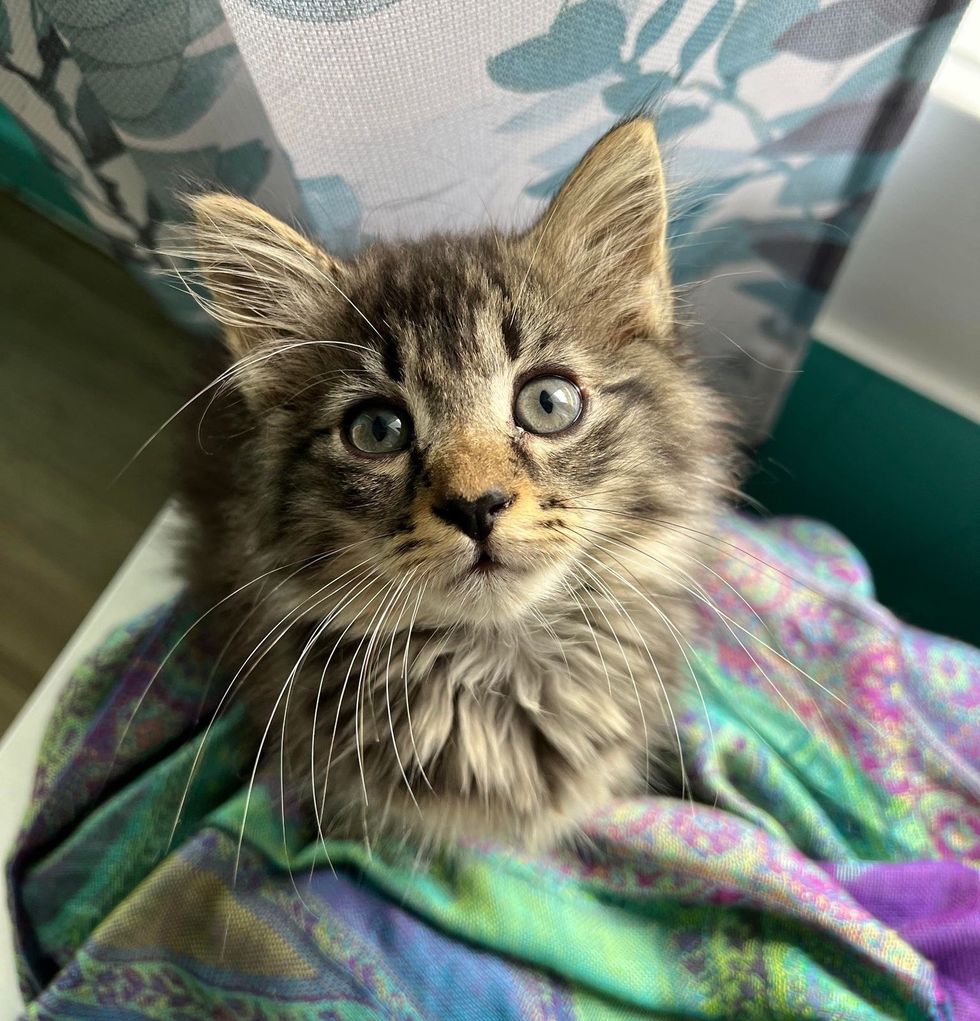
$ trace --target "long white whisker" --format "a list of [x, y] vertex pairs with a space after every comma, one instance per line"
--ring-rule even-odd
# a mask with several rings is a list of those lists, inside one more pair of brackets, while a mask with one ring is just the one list
[[[690, 789], [686, 767], [684, 763], [680, 733], [675, 714], [671, 705], [668, 692], [658, 665], [644, 638], [640, 635], [642, 644], [652, 666], [659, 685], [663, 693], [675, 738], [677, 743], [682, 786], [682, 796]], [[618, 579], [643, 599], [651, 608], [658, 609], [643, 592], [625, 578]], [[583, 551], [588, 556], [595, 562], [602, 564], [598, 559]], [[608, 570], [610, 566], [603, 564], [602, 566]]]
[[[709, 740], [712, 750], [712, 754], [716, 756], [716, 748], [714, 732], [707, 704], [696, 673], [679, 639], [682, 639], [696, 659], [700, 662], [700, 658], [691, 644], [664, 611], [650, 600], [648, 600], [652, 608], [661, 618], [667, 627], [684, 660], [695, 686], [700, 700], [709, 734]], [[606, 588], [610, 596], [622, 609], [627, 618], [632, 621], [632, 617], [614, 594]], [[613, 576], [617, 576], [616, 572], [610, 572]], [[603, 565], [608, 572], [608, 565]]]
[[[717, 614], [726, 628], [756, 668], [804, 729], [806, 725], [795, 708], [732, 629], [702, 587], [686, 571], [630, 544], [596, 532], [604, 540], [622, 548], [629, 549], [646, 556], [664, 569], [685, 575], [699, 591], [695, 592], [686, 586], [680, 586], [693, 595]], [[818, 713], [820, 706], [816, 706]]]
[[[802, 676], [809, 680], [828, 695], [850, 711], [851, 707], [838, 695], [751, 631], [722, 611], [702, 592], [681, 583], [682, 588], [717, 615], [764, 678], [773, 688], [801, 725], [805, 728], [805, 724], [796, 710], [734, 632], [730, 625], [733, 625]], [[684, 575], [695, 584], [697, 588], [701, 588], [691, 577], [689, 573], [654, 556], [647, 551], [632, 546], [619, 540], [611, 540], [647, 556], [662, 566]], [[868, 726], [875, 730], [874, 725], [865, 719]], [[819, 705], [815, 705], [816, 709], [823, 719]], [[603, 535], [606, 540], [610, 542], [611, 537]]]
[[599, 641], [591, 621], [589, 619], [584, 606], [577, 597], [573, 589], [566, 583], [562, 581], [563, 586], [578, 609], [588, 629], [594, 643], [607, 684], [609, 694], [612, 695], [612, 682]]
[[[573, 509], [605, 514], [632, 522], [639, 521], [656, 524], [676, 531], [744, 565], [757, 570], [764, 570], [798, 586], [821, 598], [825, 598], [827, 594], [804, 580], [729, 541], [677, 521], [619, 511], [608, 508], [571, 504]], [[865, 623], [880, 628], [881, 623], [872, 612], [849, 601], [846, 606], [838, 604], [841, 609]], [[741, 557], [727, 551], [715, 543], [740, 553]], [[750, 558], [752, 563], [742, 557]]]
[[[320, 810], [321, 820], [329, 781], [329, 776], [344, 697], [359, 653], [380, 611], [380, 606], [371, 618], [352, 655], [340, 690], [324, 776]], [[365, 806], [368, 802], [368, 798], [363, 770], [363, 762], [360, 748], [357, 743], [356, 706], [355, 707], [355, 724], [354, 743], [357, 756]], [[397, 583], [397, 579], [390, 582], [379, 592], [373, 595], [361, 610], [365, 612], [378, 599], [384, 600]], [[353, 625], [355, 621], [350, 622], [338, 640], [338, 644]]]
[[[317, 732], [317, 712], [325, 679], [334, 656], [342, 644], [345, 637], [378, 596], [375, 592], [338, 635], [322, 667], [316, 699], [314, 715], [311, 731], [311, 784], [314, 800], [317, 829], [321, 845], [326, 853], [325, 839], [322, 827], [322, 821], [327, 792], [329, 772], [333, 752], [333, 737], [331, 741], [320, 804], [316, 810], [316, 780], [315, 755]], [[363, 592], [376, 581], [383, 580], [381, 575], [374, 571], [371, 577], [346, 599], [344, 603], [335, 613], [335, 618]], [[338, 700], [337, 720], [338, 720], [343, 699], [343, 689]], [[333, 736], [336, 736], [337, 722], [335, 720]]]
[[263, 749], [279, 706], [313, 646], [329, 622], [325, 619], [316, 626], [293, 667], [289, 672], [272, 709], [267, 723], [260, 740], [249, 782], [243, 813], [242, 824], [236, 853], [235, 866], [233, 873], [233, 887], [237, 882], [237, 877], [250, 803]]
[[[117, 756], [142, 705], [150, 690], [171, 657], [191, 632], [219, 607], [251, 586], [283, 570], [300, 565], [294, 572], [277, 584], [265, 598], [269, 598], [285, 584], [308, 567], [329, 558], [340, 554], [377, 537], [376, 536], [335, 550], [294, 561], [272, 569], [243, 584], [216, 603], [203, 613], [183, 632], [158, 665], [139, 698], [117, 742], [115, 753], [106, 773], [107, 778], [111, 772]], [[177, 817], [185, 802], [182, 797]], [[173, 829], [176, 829], [177, 819]]]
[[[588, 586], [583, 586], [582, 590], [590, 599], [602, 617], [619, 650], [630, 681], [633, 688], [640, 716], [644, 739], [645, 765], [645, 785], [648, 789], [650, 785], [650, 739], [641, 697], [629, 659], [619, 637], [617, 630], [612, 624], [598, 600], [593, 596]], [[615, 607], [627, 618], [631, 618], [622, 603], [606, 589], [607, 598], [611, 597]], [[579, 569], [585, 572], [594, 581], [598, 580], [596, 575], [583, 565], [579, 565]]]
[[354, 730], [355, 748], [357, 753], [365, 808], [368, 804], [368, 798], [363, 757], [364, 748], [363, 733], [365, 709], [360, 709], [360, 729], [358, 723], [359, 708], [362, 704], [362, 695], [367, 686], [366, 679], [369, 663], [383, 625], [401, 590], [404, 580], [396, 580], [393, 592], [390, 585], [378, 611], [369, 623], [367, 631], [368, 641], [363, 654], [354, 699]]
[[[384, 692], [388, 723], [394, 753], [398, 767], [408, 792], [417, 809], [421, 812], [415, 795], [400, 756], [397, 740], [394, 731], [390, 695], [390, 674], [393, 655], [395, 637], [400, 627], [402, 619], [411, 597], [412, 589], [409, 589], [396, 621], [392, 628], [384, 677]], [[417, 568], [412, 571], [409, 579], [417, 572]]]
[[236, 362], [186, 401], [159, 426], [126, 462], [114, 477], [111, 484], [117, 482], [121, 477], [164, 430], [181, 414], [212, 388], [219, 387], [237, 374], [278, 355], [303, 347], [312, 346], [335, 347], [357, 349], [374, 353], [370, 348], [361, 345], [340, 341], [311, 340], [301, 341], [288, 341], [284, 340], [271, 351], [263, 350]]
[[409, 687], [409, 659], [412, 635], [424, 594], [428, 583], [424, 579], [417, 597], [408, 629], [402, 663], [402, 673], [406, 718], [411, 742], [416, 765], [423, 780], [431, 792], [432, 786], [425, 772], [417, 746], [411, 717]]

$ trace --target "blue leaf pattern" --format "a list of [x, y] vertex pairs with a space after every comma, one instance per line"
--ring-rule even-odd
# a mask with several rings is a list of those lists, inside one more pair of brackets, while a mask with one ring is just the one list
[[[896, 76], [904, 80], [927, 82], [931, 76], [931, 69], [927, 63], [909, 51], [909, 42], [904, 37], [890, 44], [855, 72], [824, 101], [829, 105], [834, 105], [847, 101], [851, 101], [870, 94], [879, 94]], [[928, 40], [930, 46], [941, 52], [946, 49], [959, 23], [959, 15], [950, 15], [932, 22], [923, 31], [923, 38], [920, 45]]]
[[122, 17], [132, 5], [132, 0], [99, 0], [95, 3], [90, 0], [37, 0], [37, 4], [54, 21], [73, 29], [80, 29], [107, 26]]
[[751, 281], [738, 284], [737, 290], [758, 300], [778, 314], [759, 319], [759, 327], [764, 334], [783, 343], [793, 337], [795, 324], [801, 324], [807, 327], [813, 322], [823, 300], [824, 294], [803, 285], [789, 286], [782, 280], [772, 281]]
[[808, 58], [825, 61], [841, 60], [858, 53], [873, 49], [902, 30], [901, 21], [893, 17], [886, 17], [876, 4], [865, 0], [837, 0], [829, 6], [813, 12], [798, 20], [776, 40], [776, 49], [799, 54]]
[[335, 174], [320, 177], [303, 179], [299, 181], [301, 195], [317, 235], [331, 253], [341, 258], [349, 256], [357, 249], [361, 240], [362, 210], [358, 199], [350, 184], [342, 177]]
[[916, 26], [927, 27], [930, 23], [948, 18], [951, 10], [963, 9], [967, 0], [907, 0], [901, 4], [885, 0], [836, 0], [828, 6], [810, 13], [796, 21], [775, 43], [778, 50], [797, 53], [816, 60], [829, 61], [838, 60], [873, 50], [887, 40]]
[[606, 87], [602, 94], [606, 107], [612, 112], [620, 116], [638, 112], [650, 107], [673, 83], [672, 77], [663, 71], [627, 77]]
[[79, 53], [77, 60], [87, 83], [110, 117], [130, 121], [148, 117], [162, 104], [181, 73], [182, 60], [180, 55], [142, 65], [111, 65]]
[[558, 124], [579, 109], [594, 100], [594, 86], [590, 81], [575, 84], [556, 92], [549, 92], [537, 99], [519, 113], [513, 116], [497, 127], [496, 131], [504, 133], [515, 133], [549, 127]]
[[[483, 197], [499, 216], [525, 223], [552, 196], [589, 145], [616, 119], [650, 109], [667, 153], [668, 176], [682, 186], [670, 229], [676, 280], [712, 289], [712, 307], [741, 295], [733, 306], [739, 343], [764, 335], [798, 349], [821, 289], [828, 285], [846, 241], [859, 224], [923, 95], [966, 0], [499, 0], [492, 6], [425, 0], [0, 0], [0, 60], [18, 59], [33, 43], [25, 66], [0, 71], [0, 98], [114, 249], [138, 270], [154, 258], [162, 222], [183, 217], [173, 193], [190, 183], [219, 185], [293, 215], [305, 205], [305, 219], [339, 255], [352, 253], [365, 241], [365, 209], [382, 234], [423, 220], [422, 210], [446, 209], [447, 226], [485, 221]], [[351, 68], [350, 86], [341, 97], [315, 92], [308, 144], [295, 129], [305, 98], [277, 85], [285, 73], [315, 90], [325, 68]], [[409, 145], [397, 142], [416, 128], [419, 146], [437, 164], [458, 163], [461, 171], [429, 175], [414, 168]], [[392, 122], [392, 75], [407, 75], [413, 105], [408, 124]], [[403, 42], [414, 37], [416, 65], [388, 66]], [[459, 70], [460, 95], [447, 95], [444, 72]], [[476, 32], [487, 31], [493, 44], [483, 48]], [[6, 56], [17, 33], [17, 58]]]
[[197, 189], [224, 187], [246, 197], [251, 196], [267, 170], [270, 157], [268, 149], [258, 140], [254, 140], [222, 151], [218, 146], [207, 146], [182, 152], [181, 164], [177, 167], [168, 152], [134, 151], [133, 156], [145, 178], [149, 182], [164, 215], [169, 219], [183, 219], [186, 211], [180, 196], [192, 181]]
[[95, 166], [123, 152], [123, 146], [107, 118], [103, 109], [87, 84], [83, 83], [79, 89], [76, 100], [75, 114], [85, 138], [87, 159]]
[[838, 202], [842, 199], [852, 199], [875, 190], [880, 184], [890, 163], [887, 154], [864, 154], [855, 158], [852, 152], [819, 155], [796, 167], [788, 174], [778, 196], [779, 205], [785, 207], [813, 206], [820, 204]]
[[219, 3], [208, 0], [201, 2], [197, 0], [188, 4], [187, 36], [191, 40], [200, 39], [224, 23], [224, 15]]
[[594, 140], [609, 126], [607, 124], [591, 125], [571, 138], [564, 140], [560, 143], [535, 155], [532, 160], [533, 164], [546, 170], [552, 170], [569, 167], [575, 163]]
[[555, 195], [574, 168], [573, 163], [528, 186], [525, 190], [527, 194], [535, 198], [550, 199]]
[[773, 58], [776, 39], [791, 27], [800, 17], [817, 9], [817, 0], [801, 0], [795, 3], [774, 4], [771, 0], [748, 0], [734, 18], [719, 48], [716, 63], [719, 74], [727, 81], [734, 82], [744, 71], [768, 62]]
[[[163, 137], [176, 134], [185, 130], [201, 118], [225, 89], [238, 67], [237, 52], [233, 46], [226, 46], [180, 61], [178, 72], [152, 109], [139, 116], [127, 116], [121, 102], [125, 85], [130, 84], [134, 73], [145, 72], [145, 68], [120, 71], [112, 78], [106, 72], [99, 75], [101, 89], [100, 98], [113, 113], [117, 121], [129, 132], [140, 137]], [[106, 102], [106, 94], [111, 83], [112, 103]]]
[[145, 10], [138, 8], [129, 10], [122, 16], [114, 20], [111, 35], [101, 25], [76, 30], [72, 39], [72, 49], [77, 57], [83, 54], [107, 66], [137, 66], [180, 56], [192, 38], [189, 32], [188, 8], [185, 3], [168, 1]]
[[871, 95], [882, 95], [890, 84], [896, 81], [916, 81], [924, 83], [928, 81], [932, 71], [931, 65], [922, 58], [922, 53], [932, 47], [938, 52], [943, 52], [948, 46], [958, 24], [958, 15], [949, 15], [931, 22], [923, 29], [919, 47], [910, 53], [908, 38], [903, 37], [891, 43], [852, 74], [818, 104], [789, 112], [771, 119], [770, 126], [779, 134], [790, 132], [815, 115], [822, 109], [837, 106]]
[[556, 17], [548, 33], [526, 41], [490, 59], [487, 66], [490, 77], [503, 88], [521, 92], [537, 92], [561, 88], [592, 78], [618, 62], [626, 31], [626, 19], [619, 7], [606, 0], [584, 0], [584, 2], [564, 7]]
[[687, 73], [724, 31], [735, 9], [734, 0], [717, 0], [713, 7], [708, 11], [703, 20], [684, 45], [680, 55], [680, 72], [682, 76]]
[[[864, 101], [847, 103], [824, 109], [795, 129], [762, 149], [767, 154], [791, 154], [803, 152], [882, 152], [894, 149], [905, 135], [925, 90], [924, 86], [908, 82], [903, 89], [890, 89], [887, 94]], [[895, 110], [891, 117], [882, 117], [882, 110], [887, 111], [890, 105], [894, 105]], [[909, 93], [913, 94], [912, 102], [908, 100]]]
[[685, 0], [664, 0], [661, 4], [642, 25], [638, 33], [634, 49], [634, 59], [639, 58], [659, 42], [670, 29], [684, 5]]
[[667, 107], [657, 119], [658, 132], [661, 138], [666, 139], [679, 135], [706, 120], [711, 115], [708, 109], [691, 104]]
[[700, 237], [683, 237], [687, 232], [679, 232], [684, 239], [672, 242], [672, 274], [676, 285], [683, 286], [698, 282], [720, 267], [732, 263], [741, 263], [752, 256], [747, 233], [741, 220], [714, 225]]
[[258, 140], [254, 139], [219, 153], [215, 168], [216, 179], [225, 187], [237, 194], [245, 196], [252, 196], [267, 173], [271, 154], [267, 147]]
[[753, 245], [753, 250], [780, 269], [783, 274], [813, 290], [827, 291], [847, 249], [838, 239], [821, 238], [816, 240], [796, 235], [782, 235], [757, 239]]

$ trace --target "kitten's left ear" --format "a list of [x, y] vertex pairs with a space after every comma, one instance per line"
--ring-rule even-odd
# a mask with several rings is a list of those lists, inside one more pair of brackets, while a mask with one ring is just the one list
[[663, 168], [653, 124], [648, 118], [639, 117], [614, 127], [587, 152], [540, 219], [522, 241], [537, 264], [551, 266], [554, 278], [563, 280], [559, 304], [571, 300], [592, 302], [619, 336], [651, 335], [665, 337], [672, 335], [673, 306], [666, 241], [668, 210]]

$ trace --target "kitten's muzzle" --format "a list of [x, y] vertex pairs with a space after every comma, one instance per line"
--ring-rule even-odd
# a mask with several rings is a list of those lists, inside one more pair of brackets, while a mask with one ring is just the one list
[[490, 536], [497, 518], [513, 503], [514, 497], [498, 489], [492, 489], [473, 500], [450, 496], [432, 507], [432, 513], [448, 524], [457, 528], [466, 535], [478, 542], [483, 542]]

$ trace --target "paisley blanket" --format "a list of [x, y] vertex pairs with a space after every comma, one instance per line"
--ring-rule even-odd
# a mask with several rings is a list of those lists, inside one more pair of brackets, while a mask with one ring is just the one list
[[703, 540], [717, 572], [705, 576], [700, 626], [686, 651], [701, 690], [680, 713], [687, 781], [684, 798], [652, 797], [611, 803], [587, 823], [579, 851], [529, 858], [495, 846], [462, 846], [422, 865], [411, 848], [308, 842], [280, 803], [278, 762], [263, 762], [248, 796], [256, 748], [235, 700], [227, 701], [202, 742], [223, 690], [214, 640], [179, 600], [120, 631], [78, 672], [47, 732], [31, 808], [9, 869], [21, 975], [30, 1019], [417, 1019], [834, 1018], [980, 1018], [980, 654], [960, 644], [907, 627], [875, 603], [866, 565], [837, 533], [812, 521], [729, 518]]

